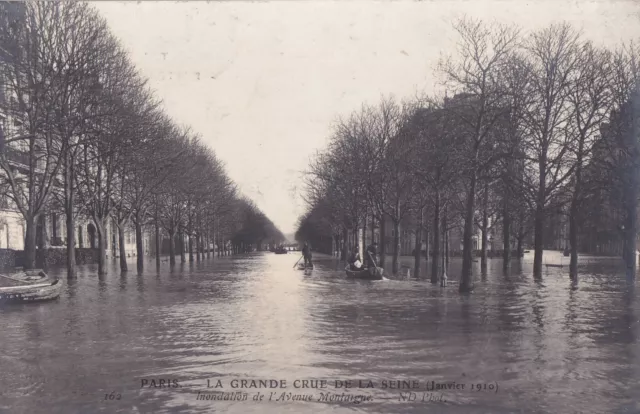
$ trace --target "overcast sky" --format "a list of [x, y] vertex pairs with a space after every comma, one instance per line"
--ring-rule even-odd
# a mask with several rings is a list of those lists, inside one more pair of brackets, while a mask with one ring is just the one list
[[227, 170], [244, 194], [253, 199], [284, 233], [293, 233], [298, 216], [307, 208], [301, 198], [301, 176], [313, 154], [326, 145], [334, 119], [356, 109], [364, 102], [375, 103], [381, 95], [392, 94], [399, 98], [433, 90], [438, 81], [432, 73], [441, 52], [449, 52], [457, 39], [451, 29], [452, 20], [465, 14], [484, 19], [518, 24], [528, 31], [565, 19], [583, 30], [585, 36], [599, 43], [613, 45], [622, 40], [640, 39], [639, 7], [630, 1], [442, 1], [401, 1], [366, 2], [358, 1], [189, 2], [99, 2], [94, 3], [130, 52], [133, 60], [165, 103], [167, 111], [176, 122], [192, 126], [226, 163]]

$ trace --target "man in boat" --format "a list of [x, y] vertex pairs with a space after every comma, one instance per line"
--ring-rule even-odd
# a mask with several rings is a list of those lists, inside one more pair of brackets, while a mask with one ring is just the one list
[[311, 261], [312, 257], [311, 250], [307, 242], [305, 242], [302, 251], [302, 255], [303, 253], [305, 267], [311, 267], [313, 266]]
[[367, 268], [377, 267], [375, 261], [377, 261], [377, 242], [374, 241], [372, 244], [367, 247], [366, 252], [366, 258]]
[[351, 255], [349, 259], [350, 270], [355, 271], [363, 270], [362, 269], [362, 263], [359, 252], [359, 247], [355, 246]]

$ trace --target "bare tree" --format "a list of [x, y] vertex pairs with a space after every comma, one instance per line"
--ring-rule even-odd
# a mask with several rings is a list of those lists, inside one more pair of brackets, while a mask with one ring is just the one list
[[473, 248], [472, 244], [478, 175], [493, 165], [496, 161], [491, 135], [497, 122], [505, 116], [507, 110], [504, 106], [503, 89], [499, 79], [500, 70], [507, 62], [511, 53], [518, 45], [519, 32], [516, 28], [495, 23], [489, 27], [482, 22], [466, 18], [456, 22], [455, 28], [460, 36], [459, 55], [454, 58], [442, 59], [438, 70], [444, 75], [446, 83], [459, 95], [451, 100], [448, 107], [468, 129], [465, 152], [467, 176], [465, 188], [466, 198], [463, 240], [463, 262], [459, 290], [463, 292], [471, 290], [471, 271]]
[[[60, 168], [60, 140], [55, 128], [56, 121], [53, 109], [57, 99], [51, 89], [59, 69], [55, 65], [55, 50], [52, 46], [56, 41], [55, 24], [57, 20], [53, 8], [44, 3], [34, 3], [24, 4], [24, 15], [15, 21], [3, 32], [2, 53], [7, 64], [3, 66], [3, 74], [9, 94], [11, 98], [4, 109], [14, 120], [14, 125], [4, 131], [6, 147], [0, 161], [0, 166], [4, 172], [6, 181], [10, 189], [8, 195], [24, 219], [26, 227], [24, 267], [28, 269], [35, 267], [36, 251], [36, 222], [48, 205]], [[8, 3], [1, 7], [11, 7]]]
[[98, 275], [105, 275], [107, 242], [107, 224], [116, 205], [118, 183], [121, 179], [122, 165], [126, 159], [125, 155], [130, 151], [135, 134], [135, 125], [134, 108], [139, 102], [139, 90], [144, 87], [144, 81], [136, 73], [125, 53], [121, 51], [116, 57], [103, 64], [103, 74], [101, 78], [102, 89], [100, 105], [107, 108], [101, 112], [109, 114], [96, 119], [92, 126], [92, 131], [82, 144], [79, 173], [79, 194], [87, 213], [92, 219], [96, 227], [99, 251], [98, 260]]
[[570, 147], [575, 163], [572, 180], [573, 187], [571, 197], [569, 215], [570, 224], [569, 239], [571, 251], [570, 270], [570, 276], [573, 281], [577, 280], [578, 249], [578, 229], [581, 223], [581, 206], [584, 196], [584, 188], [583, 169], [591, 158], [593, 146], [599, 134], [601, 124], [610, 111], [610, 83], [609, 78], [611, 61], [610, 54], [606, 51], [597, 49], [588, 41], [579, 46], [577, 68], [574, 72], [569, 88], [568, 100], [571, 113], [567, 126], [567, 131], [570, 141]]
[[[627, 279], [634, 279], [636, 271], [636, 240], [638, 229], [637, 214], [640, 191], [640, 126], [640, 49], [637, 44], [630, 43], [621, 47], [613, 53], [610, 69], [611, 112], [609, 122], [602, 127], [601, 156], [595, 157], [595, 168], [601, 173], [599, 187], [604, 189], [611, 199], [621, 200], [620, 207], [623, 219], [623, 223], [615, 223], [623, 237], [623, 258], [626, 265]], [[613, 210], [616, 206], [609, 204]]]
[[[444, 102], [434, 101], [428, 103], [424, 109], [415, 112], [413, 123], [413, 132], [416, 136], [419, 144], [411, 158], [412, 168], [416, 176], [414, 188], [416, 195], [414, 199], [417, 204], [416, 209], [422, 217], [422, 211], [426, 206], [431, 206], [433, 253], [431, 267], [431, 283], [438, 283], [440, 268], [441, 227], [443, 207], [451, 197], [454, 184], [459, 178], [459, 150], [456, 146], [460, 144], [460, 131], [454, 117], [447, 111], [443, 109]], [[420, 270], [416, 265], [415, 273]]]
[[570, 138], [566, 133], [566, 126], [571, 114], [569, 102], [569, 95], [572, 76], [579, 62], [577, 51], [579, 36], [567, 23], [553, 25], [530, 35], [525, 45], [531, 67], [531, 87], [525, 92], [532, 98], [525, 115], [527, 133], [524, 142], [524, 156], [530, 165], [528, 169], [530, 179], [529, 186], [535, 193], [535, 204], [534, 275], [541, 275], [544, 243], [543, 236], [545, 219], [550, 201], [555, 197], [568, 178], [572, 176], [575, 164], [570, 158]]

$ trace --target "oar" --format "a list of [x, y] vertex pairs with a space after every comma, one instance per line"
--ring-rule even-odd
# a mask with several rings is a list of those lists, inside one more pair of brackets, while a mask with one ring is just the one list
[[[375, 259], [374, 259], [369, 251], [367, 251], [367, 253], [372, 261], [374, 265], [374, 269], [377, 269], [378, 267], [375, 261]], [[377, 274], [377, 271], [376, 272]]]
[[295, 268], [298, 263], [303, 257], [302, 255], [294, 265], [293, 268]]

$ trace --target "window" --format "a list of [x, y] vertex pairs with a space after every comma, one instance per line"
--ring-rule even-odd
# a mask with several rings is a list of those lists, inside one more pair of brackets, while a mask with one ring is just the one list
[[52, 237], [57, 239], [58, 233], [57, 218], [55, 214], [52, 214], [51, 217], [52, 233]]

